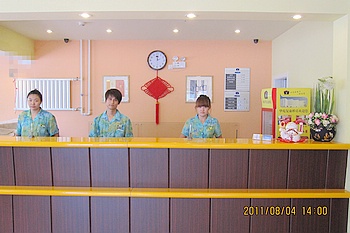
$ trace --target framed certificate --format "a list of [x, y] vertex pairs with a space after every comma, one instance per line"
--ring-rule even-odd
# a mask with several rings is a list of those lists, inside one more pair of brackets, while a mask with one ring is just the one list
[[211, 100], [212, 102], [212, 76], [187, 76], [186, 83], [186, 102], [196, 102], [196, 99], [201, 95], [207, 95]]
[[122, 101], [120, 102], [129, 102], [129, 76], [104, 76], [103, 79], [103, 101], [105, 101], [105, 96], [104, 96], [106, 91], [113, 88], [118, 89], [122, 94]]

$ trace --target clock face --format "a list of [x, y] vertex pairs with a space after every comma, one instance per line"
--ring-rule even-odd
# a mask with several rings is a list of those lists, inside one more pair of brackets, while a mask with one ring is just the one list
[[162, 51], [156, 50], [150, 53], [147, 59], [147, 61], [150, 67], [155, 70], [159, 70], [164, 68], [167, 62], [167, 58], [165, 54]]

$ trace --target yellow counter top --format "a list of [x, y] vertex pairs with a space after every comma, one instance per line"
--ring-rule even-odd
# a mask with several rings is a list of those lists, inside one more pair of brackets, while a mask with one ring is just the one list
[[190, 140], [182, 138], [111, 138], [67, 137], [36, 137], [32, 138], [24, 137], [14, 137], [4, 136], [0, 138], [0, 147], [53, 147], [76, 148], [181, 148], [204, 149], [286, 149], [321, 150], [350, 150], [350, 143], [326, 142], [318, 142], [311, 140], [299, 143], [285, 143], [277, 140], [267, 141], [258, 141], [250, 139], [236, 139], [230, 138], [210, 139], [194, 139]]

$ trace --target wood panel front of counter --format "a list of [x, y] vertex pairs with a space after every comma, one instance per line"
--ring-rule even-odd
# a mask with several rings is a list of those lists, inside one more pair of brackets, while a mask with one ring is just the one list
[[[23, 147], [0, 147], [0, 185], [71, 186], [153, 188], [210, 188], [223, 189], [227, 188], [242, 189], [310, 189], [344, 189], [348, 150], [276, 149], [224, 149], [202, 148], [136, 148], [132, 147], [98, 148]], [[56, 233], [116, 232], [127, 233], [131, 232], [154, 233], [179, 232], [203, 233], [207, 232], [228, 233], [315, 232], [346, 232], [348, 199], [248, 199], [210, 199], [104, 197], [14, 196], [0, 196], [0, 228], [2, 232], [31, 233], [51, 232]]]

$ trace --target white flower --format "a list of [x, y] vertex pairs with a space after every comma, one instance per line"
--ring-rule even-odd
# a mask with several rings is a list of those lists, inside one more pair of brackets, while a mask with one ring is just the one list
[[323, 120], [322, 122], [323, 126], [327, 127], [330, 122], [327, 120]]
[[320, 83], [320, 87], [322, 91], [326, 90], [330, 90], [334, 89], [335, 83], [333, 79], [333, 77], [329, 77], [331, 76], [322, 78], [319, 79]]

